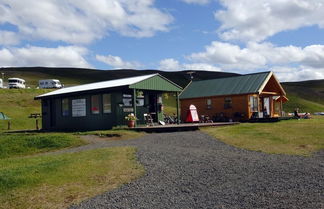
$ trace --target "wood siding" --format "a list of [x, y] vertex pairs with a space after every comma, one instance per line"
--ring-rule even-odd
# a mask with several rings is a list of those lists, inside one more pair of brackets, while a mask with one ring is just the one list
[[[249, 105], [248, 96], [248, 95], [233, 95], [231, 96], [225, 96], [209, 97], [189, 99], [182, 99], [180, 103], [181, 105], [181, 117], [182, 121], [185, 121], [188, 109], [191, 104], [195, 105], [197, 109], [198, 113], [199, 116], [203, 115], [207, 115], [210, 117], [216, 116], [222, 113], [223, 113], [225, 117], [235, 120], [239, 119], [235, 117], [235, 113], [239, 113], [243, 115], [242, 120], [246, 120], [250, 117], [249, 108], [248, 103]], [[225, 108], [224, 106], [226, 97], [230, 97], [232, 100], [232, 107], [230, 108]], [[210, 109], [207, 105], [207, 99], [211, 99], [211, 104]]]

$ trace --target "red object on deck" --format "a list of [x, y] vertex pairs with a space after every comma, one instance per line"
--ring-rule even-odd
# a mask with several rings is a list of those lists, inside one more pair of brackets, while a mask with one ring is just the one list
[[187, 111], [186, 122], [199, 122], [199, 118], [198, 116], [197, 109], [194, 105], [190, 105], [189, 109]]

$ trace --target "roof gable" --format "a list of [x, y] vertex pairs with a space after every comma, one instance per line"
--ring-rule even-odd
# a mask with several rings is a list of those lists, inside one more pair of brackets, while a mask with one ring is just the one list
[[129, 86], [129, 88], [146, 90], [150, 90], [169, 91], [174, 91], [181, 92], [182, 90], [182, 88], [176, 84], [169, 80], [165, 78], [158, 74], [157, 75], [144, 80], [133, 84]]
[[195, 98], [212, 96], [231, 95], [245, 94], [254, 93], [260, 93], [260, 92], [273, 73], [271, 72], [265, 72], [261, 73], [257, 73], [239, 76], [224, 78], [192, 82], [182, 93], [180, 96], [180, 99]]

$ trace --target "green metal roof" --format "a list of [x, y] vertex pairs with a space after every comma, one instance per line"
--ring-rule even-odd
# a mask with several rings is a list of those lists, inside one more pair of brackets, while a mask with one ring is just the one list
[[162, 76], [158, 74], [154, 75], [156, 76], [151, 77], [139, 82], [129, 85], [129, 88], [145, 90], [155, 90], [162, 91], [177, 92], [181, 92], [182, 90], [182, 88], [176, 84]]
[[0, 120], [8, 120], [11, 119], [2, 112], [0, 112]]
[[228, 95], [233, 95], [254, 93], [258, 93], [259, 91], [265, 84], [265, 83], [271, 74], [272, 76], [272, 72], [264, 72], [260, 73], [249, 74], [240, 76], [208, 80], [199, 81], [195, 81], [188, 85], [180, 95], [180, 99], [196, 98], [203, 97], [215, 96]]

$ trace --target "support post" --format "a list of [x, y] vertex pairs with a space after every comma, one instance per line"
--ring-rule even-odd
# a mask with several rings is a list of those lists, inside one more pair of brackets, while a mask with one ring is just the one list
[[283, 97], [281, 94], [280, 96], [280, 116], [283, 117], [283, 104], [282, 99], [283, 101]]
[[[137, 108], [136, 103], [136, 89], [133, 89], [133, 104], [134, 114], [137, 119], [137, 115], [136, 106]], [[137, 122], [135, 119], [135, 128], [137, 126]]]
[[177, 111], [177, 124], [180, 124], [180, 117], [179, 102], [179, 92], [176, 92], [176, 96], [177, 102], [176, 101], [177, 105], [176, 104]]

